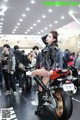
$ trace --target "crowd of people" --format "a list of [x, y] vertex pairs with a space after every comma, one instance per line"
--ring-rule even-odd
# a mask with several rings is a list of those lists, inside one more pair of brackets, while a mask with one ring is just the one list
[[[8, 44], [4, 44], [3, 47], [3, 51], [0, 58], [0, 72], [3, 76], [1, 79], [4, 79], [6, 91], [5, 93], [6, 95], [11, 94], [11, 92], [15, 95], [17, 95], [16, 88], [16, 84], [18, 81], [19, 85], [19, 91], [21, 94], [22, 90], [22, 78], [21, 80], [23, 72], [19, 67], [19, 63], [22, 63], [25, 67], [29, 65], [29, 64], [33, 66], [37, 65], [36, 64], [36, 57], [38, 49], [39, 49], [38, 46], [34, 46], [30, 52], [26, 55], [25, 56], [24, 51], [20, 51], [19, 46], [17, 45], [15, 45], [13, 51], [10, 50], [10, 45]], [[2, 83], [3, 80], [1, 80]]]

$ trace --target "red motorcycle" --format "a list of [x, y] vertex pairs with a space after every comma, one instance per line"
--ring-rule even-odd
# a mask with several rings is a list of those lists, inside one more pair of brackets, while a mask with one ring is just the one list
[[[56, 69], [58, 70], [53, 70], [53, 74], [50, 76], [50, 80], [47, 86], [47, 87], [49, 90], [49, 91], [45, 93], [44, 100], [45, 102], [49, 103], [49, 105], [53, 108], [55, 112], [57, 117], [62, 120], [67, 120], [71, 117], [73, 109], [73, 106], [71, 97], [68, 92], [69, 91], [73, 91], [74, 89], [74, 84], [65, 78], [69, 75], [70, 75], [70, 70], [68, 69], [69, 70], [65, 69], [67, 70], [62, 69], [64, 70], [60, 69]], [[40, 86], [41, 84], [41, 86], [44, 90], [44, 85], [37, 75], [36, 77], [35, 75], [34, 79]]]

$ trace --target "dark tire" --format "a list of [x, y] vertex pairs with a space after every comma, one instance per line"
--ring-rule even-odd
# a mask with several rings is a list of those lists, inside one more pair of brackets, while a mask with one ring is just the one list
[[26, 80], [24, 76], [22, 76], [22, 91], [24, 92], [26, 89]]
[[78, 86], [76, 87], [80, 87], [80, 74], [78, 77]]
[[29, 91], [31, 90], [32, 84], [32, 78], [31, 77], [27, 77], [26, 80], [26, 90]]
[[55, 92], [55, 97], [57, 105], [55, 109], [56, 116], [60, 119], [63, 120], [67, 120], [71, 117], [73, 109], [72, 99], [71, 98], [69, 94], [63, 91], [59, 90]]

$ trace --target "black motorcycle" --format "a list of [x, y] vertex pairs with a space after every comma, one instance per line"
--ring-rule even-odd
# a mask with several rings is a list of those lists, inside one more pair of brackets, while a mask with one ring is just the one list
[[80, 87], [80, 68], [76, 68], [75, 66], [72, 66], [68, 68], [71, 70], [73, 79], [72, 80], [72, 81], [77, 88]]
[[22, 77], [22, 90], [25, 91], [30, 91], [32, 87], [32, 77], [28, 75], [26, 75], [26, 72], [31, 70], [35, 68], [33, 67], [27, 66], [24, 68], [27, 70], [23, 72]]

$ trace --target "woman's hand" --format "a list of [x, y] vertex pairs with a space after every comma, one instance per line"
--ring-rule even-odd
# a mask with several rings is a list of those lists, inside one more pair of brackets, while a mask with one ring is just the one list
[[50, 70], [48, 73], [49, 77], [53, 72], [53, 70]]

